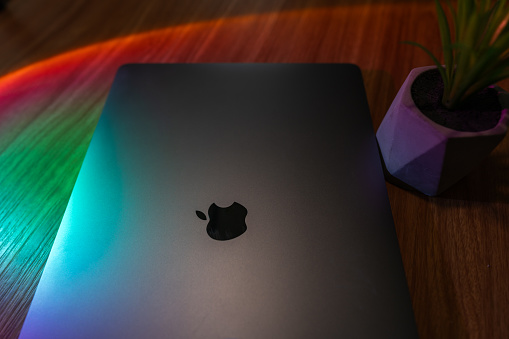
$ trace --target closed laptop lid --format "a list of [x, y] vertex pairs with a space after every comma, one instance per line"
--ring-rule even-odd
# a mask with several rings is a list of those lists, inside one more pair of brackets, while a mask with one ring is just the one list
[[120, 67], [89, 148], [23, 328], [20, 338], [347, 338], [415, 338], [417, 333], [360, 70], [350, 64], [133, 64]]

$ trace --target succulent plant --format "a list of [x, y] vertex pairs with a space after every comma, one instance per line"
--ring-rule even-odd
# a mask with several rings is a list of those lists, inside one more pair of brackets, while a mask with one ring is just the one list
[[425, 47], [419, 43], [408, 41], [403, 42], [422, 48], [434, 61], [443, 80], [444, 88], [442, 103], [449, 109], [454, 109], [463, 101], [470, 96], [499, 81], [509, 77], [509, 10], [506, 0], [458, 0], [456, 7], [448, 0], [445, 3], [450, 13], [449, 18], [439, 0], [435, 1], [443, 52], [444, 65]]

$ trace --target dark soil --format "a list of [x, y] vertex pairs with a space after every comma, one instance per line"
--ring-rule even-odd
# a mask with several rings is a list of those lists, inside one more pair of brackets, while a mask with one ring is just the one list
[[411, 88], [411, 94], [415, 104], [419, 108], [422, 113], [433, 121], [448, 128], [460, 131], [482, 131], [490, 129], [496, 126], [500, 118], [502, 109], [497, 97], [497, 91], [492, 88], [487, 88], [469, 98], [454, 110], [447, 109], [441, 102], [444, 88], [443, 81], [437, 68], [421, 73], [414, 81]]

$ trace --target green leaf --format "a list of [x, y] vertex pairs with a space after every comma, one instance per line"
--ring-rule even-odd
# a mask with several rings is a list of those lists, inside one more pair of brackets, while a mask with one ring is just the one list
[[484, 70], [482, 77], [485, 78], [497, 76], [500, 74], [505, 73], [508, 69], [509, 71], [509, 57], [507, 57], [498, 60], [494, 62]]
[[[488, 19], [486, 23], [486, 30], [484, 34], [484, 40], [483, 42], [488, 45], [493, 35], [499, 24], [498, 22], [500, 21], [499, 17], [499, 13], [500, 13], [499, 9], [503, 9], [503, 7], [501, 7], [502, 2], [498, 1], [497, 1], [493, 7], [491, 9], [488, 14]], [[483, 45], [481, 45], [482, 49]]]
[[473, 0], [461, 0], [459, 1], [458, 2], [458, 32], [461, 38], [462, 39], [458, 38], [457, 41], [459, 41], [463, 40], [463, 35], [465, 34], [465, 30], [468, 28], [469, 24], [469, 19], [474, 8], [475, 8], [475, 4]]
[[[494, 47], [502, 48], [506, 50], [509, 48], [509, 31], [503, 31], [496, 37], [495, 41], [491, 42]], [[507, 20], [505, 23], [506, 27], [507, 27]], [[503, 23], [501, 23], [499, 26], [505, 24]], [[509, 12], [508, 15], [509, 17]]]
[[491, 1], [483, 0], [481, 0], [480, 4], [479, 5], [479, 9], [483, 11], [487, 11], [487, 6], [489, 9], [488, 5], [489, 6]]
[[481, 27], [485, 27], [484, 31], [476, 47], [481, 50], [488, 47], [492, 36], [497, 27], [494, 23], [496, 22], [495, 19], [500, 3], [498, 0], [490, 10], [489, 8], [483, 16]]
[[[450, 108], [469, 95], [509, 76], [509, 15], [508, 0], [458, 0], [455, 8], [452, 0], [444, 0], [443, 6], [441, 0], [434, 0], [437, 14], [445, 68], [441, 65], [438, 59], [426, 48], [418, 43], [410, 42], [406, 43], [417, 46], [426, 52], [437, 66], [444, 81], [444, 89], [443, 102]], [[446, 5], [450, 13], [450, 18], [444, 11]], [[448, 21], [452, 17], [452, 22]]]
[[[471, 47], [461, 43], [457, 43], [453, 46], [458, 50], [456, 60], [456, 68], [453, 79], [449, 84], [450, 88], [446, 96], [444, 92], [444, 97], [455, 97], [460, 85], [461, 85], [465, 76], [468, 71], [469, 67], [469, 61], [473, 52]], [[449, 99], [444, 98], [445, 102]]]
[[446, 65], [447, 78], [450, 79], [452, 75], [453, 71], [453, 56], [450, 28], [444, 11], [439, 1], [440, 0], [435, 0], [435, 3], [438, 17], [438, 21], [442, 43], [444, 57], [445, 67]]
[[403, 41], [402, 43], [413, 45], [418, 47], [425, 51], [431, 58], [436, 65], [439, 71], [444, 83], [444, 87], [448, 83], [448, 79], [446, 74], [442, 65], [438, 60], [427, 48], [420, 44], [415, 42], [409, 41]]
[[505, 16], [507, 12], [506, 3], [508, 1], [504, 0], [500, 0], [498, 1], [497, 1], [494, 7], [495, 9], [493, 18], [495, 22], [500, 23], [503, 19]]
[[507, 10], [505, 7], [506, 0], [501, 0], [503, 1], [497, 1], [494, 7], [493, 8], [493, 12], [491, 20], [489, 26], [489, 30], [487, 36], [490, 40], [490, 44], [491, 43], [495, 33], [507, 14]]
[[502, 80], [509, 77], [509, 71], [506, 71], [506, 72], [498, 74], [499, 75], [483, 79], [476, 83], [472, 85], [470, 89], [466, 92], [465, 93], [463, 98], [461, 99], [463, 100], [476, 93], [488, 87], [489, 86], [493, 85]]
[[[451, 1], [450, 0], [446, 0], [446, 3], [450, 12], [452, 16], [453, 24], [453, 28], [455, 35], [455, 39], [457, 39], [457, 38], [456, 34], [458, 30], [457, 21], [458, 23], [457, 13], [452, 5]], [[452, 41], [452, 37], [451, 35], [451, 39]]]
[[493, 49], [488, 50], [478, 62], [473, 65], [473, 67], [466, 72], [464, 77], [461, 82], [457, 82], [453, 88], [451, 95], [452, 97], [451, 102], [457, 102], [458, 98], [462, 98], [469, 89], [473, 84], [482, 80], [482, 75], [485, 70], [489, 67], [491, 63], [496, 62], [497, 57], [499, 53], [496, 49], [492, 48]]
[[463, 42], [467, 45], [473, 48], [476, 44], [477, 36], [481, 34], [479, 26], [480, 26], [480, 17], [477, 15], [471, 15], [469, 19], [468, 17], [468, 22], [469, 22], [468, 26], [465, 30], [465, 34], [463, 38]]

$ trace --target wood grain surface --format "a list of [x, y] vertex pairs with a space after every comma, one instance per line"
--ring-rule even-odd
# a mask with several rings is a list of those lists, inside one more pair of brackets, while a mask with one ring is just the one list
[[[435, 53], [441, 52], [433, 1], [345, 0], [218, 0], [214, 1], [116, 0], [11, 0], [0, 16], [0, 338], [17, 338], [56, 234], [75, 180], [116, 70], [121, 64], [133, 62], [336, 62], [355, 63], [362, 68], [374, 129], [378, 127], [398, 89], [412, 68], [432, 64], [427, 55], [414, 47], [398, 43], [404, 40], [414, 40], [427, 46]], [[387, 184], [388, 191], [420, 336], [424, 338], [509, 338], [509, 140], [505, 139], [480, 167], [440, 197], [431, 198]], [[509, 81], [499, 85], [509, 89]]]

